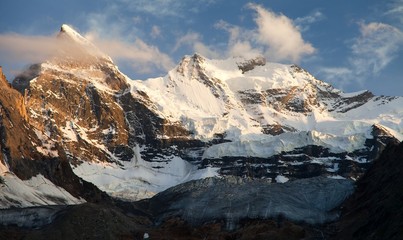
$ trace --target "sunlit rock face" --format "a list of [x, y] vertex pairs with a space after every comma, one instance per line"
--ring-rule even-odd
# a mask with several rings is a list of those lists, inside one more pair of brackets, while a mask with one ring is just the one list
[[93, 185], [79, 179], [73, 172], [66, 157], [66, 153], [59, 143], [51, 142], [43, 138], [36, 128], [30, 122], [29, 109], [26, 104], [24, 96], [19, 92], [12, 88], [0, 70], [0, 148], [1, 152], [0, 157], [0, 184], [2, 191], [0, 191], [0, 208], [19, 207], [53, 204], [75, 204], [102, 198], [102, 193]]

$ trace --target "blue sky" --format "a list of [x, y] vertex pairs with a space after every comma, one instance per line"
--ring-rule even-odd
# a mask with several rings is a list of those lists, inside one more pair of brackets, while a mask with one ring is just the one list
[[183, 0], [72, 0], [67, 1], [45, 0], [35, 1], [15, 0], [3, 0], [0, 18], [0, 64], [9, 80], [16, 74], [31, 63], [42, 60], [46, 51], [45, 41], [49, 38], [54, 38], [63, 23], [69, 24], [111, 56], [123, 72], [135, 80], [161, 76], [178, 63], [185, 54], [189, 55], [197, 52], [210, 58], [225, 58], [233, 56], [241, 56], [250, 57], [257, 54], [262, 54], [270, 61], [285, 63], [296, 63], [310, 72], [319, 79], [326, 81], [347, 92], [367, 89], [378, 95], [396, 95], [403, 96], [403, 0], [356, 0], [352, 1], [340, 0], [307, 0], [303, 1], [287, 0], [248, 1], [202, 0], [197, 1]]

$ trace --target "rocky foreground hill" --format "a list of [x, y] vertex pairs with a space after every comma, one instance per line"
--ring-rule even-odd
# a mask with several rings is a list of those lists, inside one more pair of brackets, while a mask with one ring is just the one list
[[[204, 231], [239, 238], [249, 231], [265, 231], [263, 226], [270, 226], [273, 236], [287, 232], [296, 236], [317, 236], [317, 225], [336, 220], [339, 216], [338, 206], [353, 193], [353, 199], [361, 197], [373, 201], [365, 188], [359, 187], [369, 177], [362, 177], [368, 168], [379, 168], [372, 161], [399, 161], [398, 146], [403, 139], [403, 97], [376, 96], [367, 91], [345, 93], [316, 78], [298, 66], [270, 63], [260, 56], [250, 59], [236, 57], [224, 60], [210, 60], [198, 54], [184, 57], [179, 64], [164, 77], [142, 80], [132, 80], [122, 73], [108, 56], [69, 26], [63, 25], [57, 37], [61, 47], [47, 61], [32, 65], [10, 84], [0, 72], [0, 207], [5, 209], [2, 220], [7, 236], [30, 234], [60, 234], [69, 230], [69, 235], [131, 238], [145, 230], [162, 236], [173, 229], [186, 231], [184, 235], [198, 238]], [[348, 224], [340, 226], [346, 237], [358, 230], [345, 231]], [[349, 205], [359, 216], [358, 202], [366, 201], [357, 201]], [[29, 227], [18, 235], [20, 228], [9, 228], [11, 224]], [[22, 208], [34, 206], [39, 207], [22, 211], [7, 209], [13, 207]], [[391, 175], [382, 169], [379, 174], [389, 179]], [[88, 229], [75, 228], [71, 225], [89, 225]], [[85, 213], [92, 212], [99, 215], [89, 219]], [[319, 233], [334, 234], [321, 227]], [[354, 193], [354, 184], [358, 180], [358, 190]], [[30, 227], [38, 227], [43, 230], [31, 231]], [[398, 167], [394, 170], [398, 175], [402, 169]], [[363, 237], [369, 231], [361, 230]], [[385, 180], [380, 176], [379, 183]]]

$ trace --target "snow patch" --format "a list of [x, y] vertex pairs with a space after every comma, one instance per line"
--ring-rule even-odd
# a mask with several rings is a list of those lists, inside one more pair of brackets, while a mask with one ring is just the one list
[[25, 207], [45, 205], [54, 205], [77, 204], [85, 202], [85, 200], [76, 198], [62, 188], [55, 185], [41, 174], [35, 176], [28, 180], [23, 181], [12, 173], [8, 172], [3, 172], [1, 176], [4, 180], [4, 184], [0, 184], [1, 191], [0, 192], [0, 208], [21, 207]]
[[289, 178], [286, 177], [282, 175], [278, 175], [275, 179], [276, 182], [279, 183], [284, 183], [289, 181]]
[[46, 134], [36, 129], [34, 129], [34, 131], [41, 142], [41, 146], [38, 146], [36, 147], [37, 151], [41, 153], [45, 156], [54, 157], [58, 157], [59, 155], [57, 150], [56, 149], [54, 141], [49, 138]]
[[89, 162], [85, 162], [78, 166], [72, 166], [74, 173], [85, 180], [93, 183], [102, 190], [115, 197], [128, 200], [137, 200], [151, 197], [160, 192], [168, 188], [187, 181], [218, 175], [218, 168], [211, 168], [199, 169], [195, 166], [177, 156], [167, 156], [163, 158], [161, 162], [148, 162], [143, 160], [140, 155], [138, 146], [133, 149], [135, 153], [135, 157], [129, 162], [120, 162], [119, 165], [115, 163]]

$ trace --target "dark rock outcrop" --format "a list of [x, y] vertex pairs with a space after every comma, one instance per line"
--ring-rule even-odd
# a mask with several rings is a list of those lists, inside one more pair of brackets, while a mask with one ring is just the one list
[[259, 66], [263, 66], [266, 64], [266, 60], [263, 56], [258, 56], [258, 57], [239, 63], [238, 64], [238, 68], [244, 73], [248, 71], [252, 70], [256, 67]]
[[330, 227], [336, 232], [332, 239], [363, 239], [367, 240], [394, 239], [403, 239], [403, 147], [403, 143], [397, 144], [392, 143], [385, 148], [381, 155], [373, 164], [367, 172], [357, 183], [357, 190], [343, 205], [343, 213], [340, 221]]

